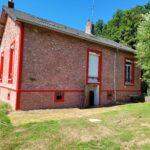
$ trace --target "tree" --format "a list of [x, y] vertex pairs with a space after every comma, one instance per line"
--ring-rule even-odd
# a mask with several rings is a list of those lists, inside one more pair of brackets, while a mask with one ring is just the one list
[[94, 27], [94, 32], [96, 36], [101, 36], [102, 35], [102, 31], [104, 26], [104, 24], [103, 20], [99, 19], [96, 23]]
[[135, 49], [136, 48], [137, 40], [137, 29], [143, 18], [142, 19], [142, 14], [145, 14], [149, 12], [150, 10], [150, 0], [146, 5], [142, 6], [137, 6], [131, 9], [125, 11], [119, 10], [115, 13], [110, 21], [102, 26], [99, 27], [99, 26], [96, 27], [95, 34], [97, 36], [105, 37], [106, 38], [111, 39], [119, 43], [122, 43]]
[[138, 60], [138, 64], [143, 70], [143, 80], [147, 82], [149, 86], [150, 84], [150, 13], [146, 13], [148, 14], [143, 15], [144, 20], [141, 23], [138, 29], [137, 36], [138, 42], [137, 47], [136, 56]]
[[102, 34], [104, 38], [105, 37], [111, 39], [117, 42], [120, 42], [120, 35], [121, 37], [120, 31], [119, 29], [121, 25], [121, 21], [123, 16], [123, 11], [121, 10], [117, 10], [117, 11], [109, 22], [104, 26]]
[[145, 6], [145, 9], [150, 10], [150, 0], [149, 1]]
[[124, 14], [122, 19], [121, 26], [119, 30], [120, 30], [121, 36], [120, 42], [129, 46], [133, 48], [137, 47], [136, 46], [137, 40], [136, 38], [137, 34], [137, 29], [139, 25], [142, 20], [142, 18], [141, 14], [147, 13], [146, 12], [145, 8], [140, 6], [136, 6], [136, 7], [130, 10], [128, 10], [124, 11]]

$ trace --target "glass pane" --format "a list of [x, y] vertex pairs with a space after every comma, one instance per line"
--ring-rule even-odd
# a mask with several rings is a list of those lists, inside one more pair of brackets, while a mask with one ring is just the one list
[[98, 77], [98, 55], [96, 55], [90, 54], [89, 59], [89, 77]]

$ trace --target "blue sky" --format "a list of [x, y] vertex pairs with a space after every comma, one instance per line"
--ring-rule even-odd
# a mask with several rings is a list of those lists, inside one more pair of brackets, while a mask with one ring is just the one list
[[[15, 8], [22, 11], [41, 17], [59, 23], [75, 28], [80, 30], [84, 30], [86, 24], [88, 19], [91, 17], [91, 9], [93, 1], [94, 0], [14, 0], [15, 4]], [[100, 18], [104, 20], [106, 22], [111, 19], [112, 16], [117, 9], [122, 9], [124, 10], [129, 9], [137, 5], [142, 5], [146, 4], [149, 0], [95, 0], [95, 13], [93, 22], [94, 21], [95, 22]], [[2, 5], [7, 5], [7, 0], [0, 0], [0, 7], [1, 9]]]

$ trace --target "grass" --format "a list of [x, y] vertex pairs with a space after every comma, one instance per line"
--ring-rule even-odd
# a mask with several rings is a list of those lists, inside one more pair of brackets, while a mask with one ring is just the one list
[[[144, 103], [142, 104], [132, 104], [128, 105], [118, 106], [107, 108], [87, 109], [83, 110], [75, 109], [56, 110], [34, 111], [25, 112], [9, 113], [7, 112], [11, 109], [5, 104], [0, 104], [0, 124], [0, 144], [0, 149], [3, 150], [150, 150], [150, 103]], [[93, 123], [89, 122], [90, 117], [102, 120], [98, 123]]]

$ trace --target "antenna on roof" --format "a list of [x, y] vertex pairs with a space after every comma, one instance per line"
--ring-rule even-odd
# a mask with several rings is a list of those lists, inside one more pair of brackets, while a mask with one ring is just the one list
[[95, 0], [93, 0], [93, 3], [91, 9], [91, 21], [93, 22], [95, 10]]

